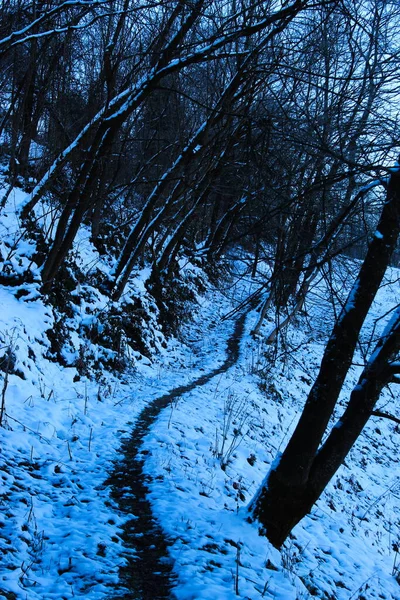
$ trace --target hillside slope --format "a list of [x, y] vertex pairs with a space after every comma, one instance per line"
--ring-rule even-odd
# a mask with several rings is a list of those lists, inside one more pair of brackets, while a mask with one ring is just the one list
[[[141, 411], [148, 403], [217, 369], [226, 359], [226, 345], [237, 319], [221, 319], [257, 287], [238, 255], [231, 265], [229, 278], [217, 288], [190, 261], [182, 265], [181, 275], [193, 300], [186, 303], [186, 312], [192, 312], [192, 320], [182, 324], [179, 337], [162, 333], [157, 305], [145, 286], [150, 271], [145, 267], [136, 273], [120, 303], [112, 303], [96, 287], [95, 269], [105, 273], [113, 266], [96, 252], [83, 228], [74, 251], [71, 272], [78, 268], [85, 283], [74, 286], [61, 306], [60, 298], [41, 297], [39, 272], [34, 269], [35, 242], [23, 236], [16, 210], [24, 195], [17, 189], [10, 196], [0, 222], [3, 283], [0, 289], [1, 382], [3, 407], [0, 434], [1, 487], [0, 546], [1, 556], [0, 595], [9, 599], [109, 598], [126, 593], [119, 569], [135, 558], [135, 548], [125, 547], [123, 531], [127, 518], [113, 498], [108, 476], [121, 458], [121, 441], [129, 436]], [[262, 342], [273, 323], [267, 319], [261, 336], [255, 342], [249, 333], [257, 317], [255, 311], [248, 313], [237, 362], [178, 396], [161, 412], [144, 439], [144, 473], [148, 476], [152, 509], [168, 539], [175, 594], [178, 599], [281, 598], [287, 600], [313, 597], [344, 600], [398, 599], [399, 493], [398, 424], [385, 419], [373, 419], [310, 516], [298, 525], [280, 553], [258, 534], [257, 525], [247, 523], [247, 506], [293, 428], [317, 369], [333, 316], [348, 283], [348, 263], [336, 266], [336, 297], [322, 279], [312, 291], [303, 313], [274, 347]], [[381, 330], [386, 312], [399, 302], [398, 271], [392, 270], [374, 305], [363, 339]], [[394, 387], [380, 400], [386, 411], [399, 416]], [[13, 273], [32, 271], [31, 282], [6, 281], [7, 265]], [[344, 403], [360, 368], [355, 366], [342, 393]], [[127, 337], [123, 318], [133, 324], [137, 336]], [[198, 280], [208, 289], [199, 294]], [[355, 361], [361, 365], [363, 346]], [[119, 331], [117, 346], [111, 334]]]

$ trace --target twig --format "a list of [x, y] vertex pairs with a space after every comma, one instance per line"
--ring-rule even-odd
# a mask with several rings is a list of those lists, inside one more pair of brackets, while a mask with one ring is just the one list
[[240, 554], [240, 547], [239, 544], [237, 548], [236, 565], [236, 569], [235, 588], [235, 592], [238, 597], [239, 595], [239, 574]]
[[89, 453], [91, 450], [91, 445], [93, 429], [94, 428], [90, 427], [90, 431], [88, 447]]
[[5, 413], [7, 419], [10, 419], [19, 424], [25, 429], [36, 435], [41, 439], [50, 445], [51, 441], [47, 438], [38, 432], [30, 428], [17, 419], [11, 416], [7, 413]]
[[3, 426], [3, 417], [5, 413], [5, 398], [6, 392], [8, 385], [8, 380], [11, 361], [12, 353], [10, 345], [7, 350], [7, 363], [5, 368], [3, 384], [2, 391], [1, 399], [0, 418], [0, 427]]
[[395, 416], [388, 413], [383, 412], [378, 410], [372, 411], [372, 416], [374, 416], [388, 419], [393, 421], [398, 424], [400, 424], [400, 418], [396, 417]]

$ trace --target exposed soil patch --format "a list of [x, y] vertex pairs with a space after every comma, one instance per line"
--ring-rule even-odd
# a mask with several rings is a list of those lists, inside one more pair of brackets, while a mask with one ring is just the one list
[[226, 371], [238, 361], [240, 340], [244, 329], [246, 313], [242, 313], [237, 320], [233, 331], [227, 343], [226, 359], [222, 365], [188, 384], [176, 388], [167, 394], [153, 400], [140, 414], [130, 437], [123, 442], [121, 461], [117, 464], [107, 483], [112, 486], [112, 495], [118, 502], [122, 513], [135, 516], [125, 524], [123, 537], [124, 545], [135, 553], [128, 553], [128, 564], [120, 569], [121, 587], [125, 588], [122, 593], [113, 595], [115, 599], [132, 600], [153, 600], [174, 598], [172, 590], [174, 582], [173, 566], [168, 554], [168, 540], [152, 514], [151, 505], [147, 498], [150, 477], [143, 472], [145, 454], [141, 449], [144, 438], [162, 410], [169, 406], [173, 401], [196, 388], [204, 385], [216, 376]]

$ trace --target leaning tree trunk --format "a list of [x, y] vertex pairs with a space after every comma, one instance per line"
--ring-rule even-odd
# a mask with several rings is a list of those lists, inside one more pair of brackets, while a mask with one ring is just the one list
[[[361, 328], [380, 285], [396, 244], [400, 229], [400, 171], [391, 174], [387, 190], [387, 196], [378, 225], [357, 278], [348, 297], [341, 314], [334, 327], [326, 347], [317, 378], [309, 394], [299, 422], [285, 450], [271, 469], [266, 481], [250, 507], [253, 516], [258, 518], [268, 539], [277, 547], [281, 546], [294, 526], [308, 513], [342, 462], [332, 459], [332, 454], [319, 447], [336, 404], [346, 376], [351, 365]], [[369, 405], [375, 393], [370, 386], [364, 393], [364, 405], [361, 401], [361, 409], [350, 411], [353, 420], [347, 436], [341, 443], [349, 450], [363, 428], [355, 425], [360, 410], [370, 413]], [[356, 436], [351, 433], [356, 428], [358, 432]], [[352, 397], [348, 408], [354, 405]], [[354, 391], [352, 395], [358, 397], [358, 392]]]

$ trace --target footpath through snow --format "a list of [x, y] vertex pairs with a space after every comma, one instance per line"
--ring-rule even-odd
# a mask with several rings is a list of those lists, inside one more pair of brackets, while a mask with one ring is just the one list
[[[30, 600], [83, 598], [100, 599], [109, 598], [123, 589], [120, 577], [129, 555], [124, 538], [126, 514], [122, 512], [106, 481], [121, 456], [121, 442], [129, 433], [142, 409], [154, 399], [203, 376], [225, 360], [225, 345], [233, 326], [232, 322], [220, 323], [221, 316], [232, 308], [232, 303], [216, 290], [199, 299], [198, 316], [199, 324], [188, 327], [182, 341], [171, 339], [167, 343], [156, 328], [154, 317], [142, 324], [159, 352], [151, 359], [127, 349], [126, 361], [133, 364], [123, 374], [113, 375], [105, 371], [93, 378], [79, 374], [75, 366], [62, 366], [54, 360], [51, 333], [59, 327], [59, 318], [69, 334], [62, 351], [65, 362], [72, 365], [99, 352], [99, 348], [80, 334], [96, 324], [108, 300], [90, 286], [81, 289], [72, 317], [65, 318], [43, 302], [36, 283], [20, 286], [0, 287], [0, 334], [2, 343], [0, 357], [3, 366], [9, 352], [13, 355], [12, 368], [6, 377], [2, 372], [2, 391], [4, 398], [3, 426], [0, 430], [0, 557], [0, 598]], [[11, 247], [10, 258], [14, 268], [25, 270], [35, 249], [33, 244], [21, 238], [15, 209], [24, 194], [17, 191], [11, 197], [0, 224], [3, 256]], [[86, 271], [99, 259], [88, 241], [90, 233], [83, 231], [79, 240], [81, 268]], [[146, 269], [131, 281], [132, 294], [139, 295], [148, 314], [156, 314], [144, 286], [144, 281], [148, 273]]]
[[215, 377], [224, 373], [235, 364], [239, 355], [239, 346], [244, 327], [245, 312], [237, 320], [227, 343], [226, 358], [222, 365], [199, 377], [192, 382], [175, 388], [170, 392], [151, 401], [141, 412], [129, 437], [123, 444], [123, 460], [118, 459], [114, 470], [108, 482], [113, 486], [113, 497], [117, 499], [123, 513], [134, 515], [133, 519], [128, 519], [125, 524], [123, 537], [125, 544], [133, 549], [133, 555], [129, 556], [127, 564], [122, 570], [122, 578], [126, 585], [128, 593], [125, 597], [136, 597], [150, 600], [154, 598], [169, 598], [175, 579], [168, 553], [169, 540], [165, 539], [163, 532], [153, 515], [150, 503], [147, 498], [152, 478], [147, 475], [144, 470], [146, 458], [152, 451], [142, 449], [143, 439], [149, 432], [150, 427], [155, 424], [161, 411], [181, 400], [186, 394], [203, 386]]

